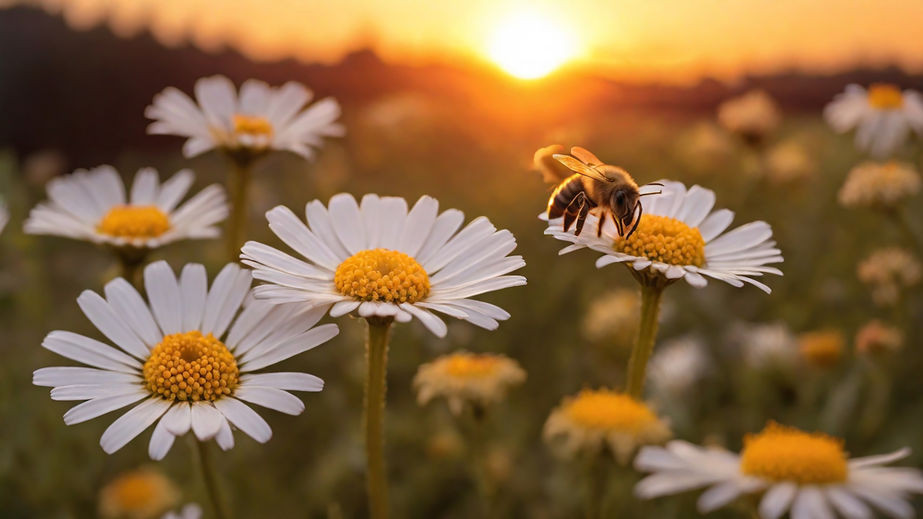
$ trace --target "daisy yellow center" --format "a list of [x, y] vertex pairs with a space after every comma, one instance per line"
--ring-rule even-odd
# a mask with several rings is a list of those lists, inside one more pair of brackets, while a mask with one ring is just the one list
[[454, 377], [461, 378], [479, 378], [488, 377], [494, 374], [501, 361], [497, 358], [492, 356], [455, 354], [448, 357], [446, 361], [445, 369], [448, 374]]
[[885, 110], [902, 108], [903, 103], [903, 99], [901, 91], [897, 86], [891, 84], [881, 83], [871, 84], [868, 90], [868, 101], [870, 106], [877, 109]]
[[840, 440], [821, 433], [807, 433], [791, 427], [784, 426], [771, 422], [760, 434], [748, 435], [744, 440], [744, 448], [741, 454], [741, 470], [745, 474], [776, 481], [790, 481], [802, 484], [827, 484], [845, 481], [848, 473], [847, 458]]
[[131, 238], [152, 238], [160, 236], [170, 229], [170, 222], [167, 214], [155, 206], [138, 206], [125, 205], [114, 207], [104, 216], [96, 228], [100, 233], [116, 237]]
[[143, 472], [139, 472], [122, 476], [117, 482], [113, 484], [113, 496], [122, 508], [127, 511], [142, 510], [148, 507], [152, 502], [161, 500], [160, 496], [163, 490], [163, 484], [159, 479], [149, 474]]
[[252, 116], [240, 114], [235, 114], [232, 120], [235, 134], [242, 134], [271, 136], [274, 131], [272, 124], [266, 118], [258, 116]]
[[606, 390], [583, 390], [567, 404], [565, 411], [571, 420], [585, 428], [631, 432], [637, 432], [647, 429], [658, 421], [656, 415], [644, 404], [626, 395]]
[[412, 257], [402, 252], [384, 249], [362, 250], [343, 261], [335, 271], [334, 282], [336, 289], [342, 294], [364, 301], [379, 301], [395, 303], [413, 303], [421, 300], [429, 294], [430, 286], [428, 275], [421, 265]]
[[150, 356], [143, 366], [143, 372], [146, 388], [155, 394], [169, 400], [190, 401], [198, 401], [203, 400], [214, 401], [230, 394], [239, 383], [239, 371], [236, 360], [226, 346], [211, 334], [203, 335], [199, 330], [167, 335], [162, 342], [153, 348]]
[[633, 256], [644, 257], [654, 261], [672, 265], [687, 265], [702, 266], [705, 261], [705, 242], [697, 228], [690, 227], [677, 219], [658, 215], [644, 214], [641, 219], [634, 233], [627, 239], [621, 237], [617, 238], [613, 246], [616, 251]]
[[842, 334], [835, 330], [825, 330], [813, 332], [805, 333], [799, 336], [799, 349], [804, 358], [812, 364], [823, 367], [834, 365], [838, 362], [842, 354], [844, 348], [845, 340]]

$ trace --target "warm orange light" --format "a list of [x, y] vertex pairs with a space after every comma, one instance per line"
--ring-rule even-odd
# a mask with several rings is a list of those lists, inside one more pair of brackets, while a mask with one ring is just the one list
[[513, 76], [525, 79], [539, 78], [551, 72], [575, 55], [577, 47], [575, 38], [556, 21], [533, 13], [521, 13], [507, 19], [498, 25], [489, 43], [488, 52], [491, 59]]

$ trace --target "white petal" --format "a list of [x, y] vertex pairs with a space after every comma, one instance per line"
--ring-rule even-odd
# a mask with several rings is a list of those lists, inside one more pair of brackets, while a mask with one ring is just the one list
[[404, 303], [400, 305], [403, 310], [411, 314], [422, 322], [426, 328], [427, 328], [438, 337], [443, 338], [447, 333], [447, 326], [441, 319], [425, 309], [420, 308], [408, 303]]
[[66, 425], [72, 425], [86, 421], [129, 405], [149, 396], [149, 392], [139, 388], [136, 392], [131, 394], [100, 398], [87, 401], [70, 408], [65, 414], [63, 418]]
[[413, 257], [415, 257], [433, 228], [437, 217], [438, 209], [438, 202], [431, 197], [425, 195], [420, 198], [409, 212], [401, 235], [399, 241], [399, 250]]
[[710, 488], [701, 495], [697, 503], [698, 510], [703, 513], [709, 513], [722, 507], [738, 497], [742, 492], [740, 482], [733, 480], [720, 483]]
[[223, 398], [215, 402], [215, 406], [230, 422], [255, 440], [261, 443], [267, 442], [272, 437], [272, 431], [267, 422], [248, 406], [238, 400], [231, 398]]
[[305, 408], [304, 403], [299, 399], [293, 395], [283, 390], [270, 387], [262, 387], [245, 384], [242, 384], [235, 392], [235, 397], [241, 400], [279, 411], [291, 415], [297, 415], [303, 412]]
[[62, 331], [51, 331], [42, 342], [43, 347], [60, 355], [93, 367], [125, 373], [136, 374], [141, 367], [141, 363], [136, 359], [99, 341], [70, 332]]
[[155, 427], [150, 440], [148, 452], [151, 459], [157, 461], [162, 460], [170, 450], [174, 442], [175, 436], [165, 428], [163, 419], [161, 419]]
[[144, 206], [155, 205], [159, 192], [159, 177], [157, 171], [152, 168], [142, 168], [135, 175], [131, 190], [130, 201], [132, 205], [140, 205]]
[[155, 204], [162, 210], [168, 214], [173, 211], [191, 186], [194, 180], [194, 175], [190, 169], [183, 169], [174, 174], [171, 178], [162, 184]]
[[162, 341], [162, 336], [149, 308], [135, 288], [128, 282], [121, 278], [117, 278], [105, 286], [106, 297], [111, 307], [136, 335], [141, 338], [148, 347], [152, 347]]
[[911, 451], [909, 448], [905, 447], [888, 454], [870, 456], [853, 458], [849, 462], [849, 469], [855, 469], [888, 464], [905, 458], [910, 455]]
[[789, 508], [797, 492], [797, 487], [794, 483], [786, 482], [782, 482], [771, 486], [764, 495], [760, 503], [759, 508], [760, 516], [764, 519], [777, 519], [783, 515]]
[[204, 313], [207, 294], [207, 274], [204, 266], [200, 264], [186, 264], [181, 273], [179, 283], [183, 304], [182, 329], [187, 331], [200, 330]]
[[252, 354], [258, 350], [253, 349], [241, 359], [242, 368], [247, 371], [254, 371], [276, 363], [313, 348], [329, 340], [340, 332], [336, 324], [325, 324], [312, 329], [311, 330], [289, 339], [271, 350], [257, 354]]
[[221, 427], [222, 417], [220, 412], [210, 402], [196, 402], [191, 405], [191, 427], [196, 437], [201, 441], [205, 441], [214, 438], [218, 433]]
[[324, 386], [324, 381], [318, 377], [306, 373], [292, 372], [278, 372], [274, 373], [246, 374], [241, 377], [241, 383], [256, 386], [272, 387], [283, 390], [304, 391], [321, 391]]
[[172, 270], [165, 261], [158, 261], [147, 266], [144, 271], [144, 278], [145, 286], [152, 311], [164, 334], [172, 334], [187, 331], [182, 329], [183, 320], [182, 316], [183, 308], [181, 295], [178, 283]]
[[169, 432], [176, 436], [181, 436], [187, 433], [191, 427], [191, 405], [187, 402], [179, 402], [168, 411], [161, 420], [161, 422]]
[[114, 343], [125, 351], [139, 359], [146, 359], [149, 351], [146, 345], [127, 327], [105, 299], [91, 290], [85, 290], [77, 299], [78, 304], [83, 312], [96, 328]]
[[827, 499], [841, 514], [848, 519], [871, 519], [874, 517], [869, 507], [842, 487], [836, 486], [829, 486], [825, 489]]
[[137, 374], [116, 372], [93, 368], [65, 366], [67, 367], [52, 367], [40, 368], [33, 373], [33, 384], [39, 386], [46, 386], [50, 387], [80, 384], [97, 384], [140, 383], [141, 379]]
[[217, 337], [222, 336], [239, 309], [242, 302], [249, 291], [252, 282], [250, 271], [242, 269], [235, 264], [229, 264], [217, 275], [206, 300], [206, 306], [202, 326], [202, 332], [211, 332]]
[[353, 196], [342, 192], [332, 197], [327, 205], [332, 225], [340, 242], [348, 250], [350, 254], [354, 254], [366, 248], [367, 240], [365, 236], [365, 230], [358, 204]]
[[150, 426], [167, 411], [172, 403], [158, 397], [153, 397], [139, 404], [121, 416], [105, 430], [100, 440], [100, 445], [106, 453], [111, 454], [122, 447]]
[[234, 447], [235, 442], [233, 436], [230, 426], [226, 418], [222, 414], [221, 421], [221, 426], [218, 433], [215, 438], [217, 443], [222, 450], [227, 451]]
[[360, 302], [356, 301], [343, 301], [334, 304], [330, 310], [330, 316], [335, 318], [340, 317], [349, 313], [355, 310], [360, 306]]

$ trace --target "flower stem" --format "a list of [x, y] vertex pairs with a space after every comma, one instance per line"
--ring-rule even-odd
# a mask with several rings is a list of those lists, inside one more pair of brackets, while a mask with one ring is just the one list
[[597, 519], [603, 517], [603, 499], [606, 475], [606, 468], [603, 460], [599, 453], [591, 453], [586, 461], [584, 469], [586, 481], [584, 500], [584, 516], [588, 519]]
[[661, 299], [664, 287], [657, 285], [642, 284], [640, 322], [637, 340], [631, 352], [628, 365], [626, 391], [629, 396], [640, 399], [642, 394], [647, 364], [652, 352], [656, 338], [658, 325]]
[[373, 519], [386, 519], [388, 515], [388, 490], [383, 451], [384, 447], [383, 429], [386, 395], [387, 354], [390, 329], [393, 318], [367, 318], [368, 332], [366, 346], [366, 357], [367, 371], [365, 383], [364, 412], [363, 418], [365, 435], [367, 472], [367, 485], [369, 516]]
[[197, 449], [203, 481], [213, 509], [215, 519], [227, 519], [231, 517], [225, 502], [222, 497], [218, 484], [214, 465], [208, 447], [204, 442], [193, 440]]
[[230, 263], [239, 261], [240, 250], [246, 233], [248, 210], [248, 193], [251, 177], [251, 161], [231, 158], [232, 167], [228, 181], [228, 189], [231, 200], [231, 211], [228, 222], [226, 241], [227, 258]]
[[143, 291], [141, 271], [147, 257], [147, 251], [142, 249], [132, 249], [125, 248], [115, 251], [119, 262], [120, 276], [130, 283], [139, 291]]

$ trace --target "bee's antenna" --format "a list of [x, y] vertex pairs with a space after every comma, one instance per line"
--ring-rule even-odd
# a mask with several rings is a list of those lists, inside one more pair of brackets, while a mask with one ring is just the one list
[[661, 191], [644, 193], [638, 195], [641, 196], [645, 196], [662, 194], [662, 189]]

